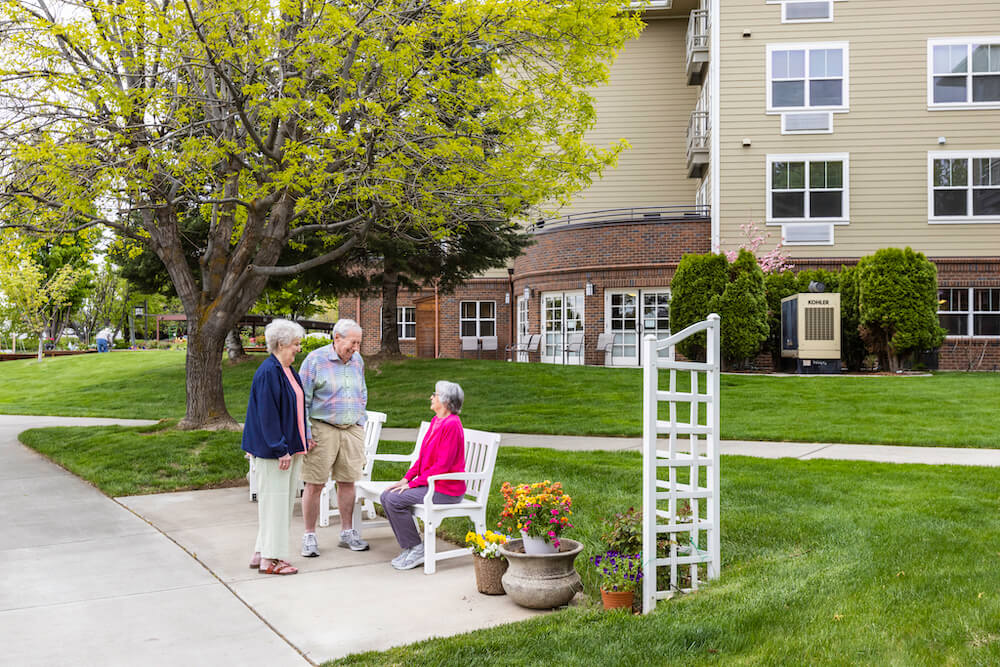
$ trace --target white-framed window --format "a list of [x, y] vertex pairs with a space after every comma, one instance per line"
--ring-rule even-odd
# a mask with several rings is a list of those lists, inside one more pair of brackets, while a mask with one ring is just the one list
[[849, 50], [847, 42], [804, 44], [767, 44], [767, 112], [774, 113], [813, 110], [847, 112], [849, 105]]
[[830, 22], [834, 21], [834, 3], [847, 0], [766, 0], [766, 4], [781, 4], [781, 23]]
[[397, 336], [401, 340], [415, 339], [415, 329], [416, 325], [415, 316], [416, 308], [409, 306], [397, 307]]
[[987, 108], [995, 109], [1000, 108], [1000, 36], [929, 39], [927, 49], [928, 105], [930, 109]]
[[[397, 307], [397, 336], [399, 340], [404, 340], [415, 339], [415, 307], [409, 306]], [[382, 313], [382, 309], [380, 308], [379, 322], [381, 322]], [[381, 325], [379, 328], [379, 334], [381, 337]]]
[[1000, 337], [1000, 288], [983, 288], [961, 287], [959, 288], [942, 288], [937, 291], [940, 305], [938, 312], [940, 326], [944, 327], [950, 336]]
[[496, 335], [496, 306], [494, 301], [460, 301], [460, 336], [487, 337]]
[[767, 189], [766, 220], [769, 224], [820, 222], [839, 224], [849, 224], [849, 155], [845, 153], [821, 154], [768, 155], [766, 162], [766, 185]]
[[1000, 222], [1000, 150], [994, 151], [932, 151], [928, 153], [928, 214], [930, 223], [991, 223]]

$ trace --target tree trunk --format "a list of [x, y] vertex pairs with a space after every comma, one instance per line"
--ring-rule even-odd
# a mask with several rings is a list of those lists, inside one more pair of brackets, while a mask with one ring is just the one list
[[39, 363], [43, 361], [43, 334], [41, 331], [38, 335], [37, 360]]
[[398, 281], [399, 277], [398, 272], [386, 269], [383, 273], [382, 292], [381, 337], [380, 355], [401, 356], [398, 337], [397, 314]]
[[226, 330], [218, 330], [213, 327], [201, 327], [197, 321], [189, 316], [186, 361], [186, 376], [187, 408], [185, 417], [178, 423], [177, 428], [181, 430], [240, 430], [240, 426], [228, 412], [224, 398], [222, 379], [222, 356]]
[[250, 359], [249, 355], [244, 350], [238, 327], [234, 327], [226, 334], [225, 345], [226, 351], [229, 361], [233, 363], [237, 363]]

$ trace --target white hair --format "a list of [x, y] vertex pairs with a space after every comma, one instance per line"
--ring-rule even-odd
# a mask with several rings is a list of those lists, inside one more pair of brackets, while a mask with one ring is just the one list
[[464, 400], [464, 392], [460, 386], [456, 383], [442, 380], [436, 383], [435, 389], [438, 399], [451, 414], [460, 414]]
[[363, 333], [361, 326], [354, 320], [348, 318], [344, 318], [337, 321], [333, 329], [333, 335], [335, 336], [346, 337], [351, 331], [358, 331], [359, 333]]
[[296, 340], [301, 340], [305, 335], [305, 330], [296, 322], [285, 319], [274, 319], [265, 328], [264, 334], [269, 354], [277, 351], [279, 346], [287, 346], [292, 344]]

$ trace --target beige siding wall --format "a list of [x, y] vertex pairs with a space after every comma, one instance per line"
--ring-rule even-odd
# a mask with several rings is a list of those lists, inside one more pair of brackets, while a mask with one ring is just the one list
[[586, 190], [578, 194], [569, 205], [558, 211], [562, 215], [604, 209], [639, 206], [693, 205], [698, 181], [687, 178], [685, 156], [688, 119], [696, 104], [699, 87], [685, 85], [685, 42], [687, 23], [686, 19], [650, 20], [640, 37], [626, 46], [612, 67], [610, 83], [594, 91], [598, 119], [596, 127], [588, 135], [588, 140], [599, 146], [606, 146], [623, 138], [632, 146], [621, 154], [616, 168], [608, 170]]
[[[835, 3], [835, 20], [831, 23], [781, 24], [781, 6], [758, 0], [721, 0], [720, 108], [720, 234], [724, 248], [732, 248], [739, 237], [738, 224], [765, 219], [765, 155], [780, 153], [850, 153], [850, 225], [835, 227], [835, 246], [789, 246], [790, 255], [801, 257], [858, 257], [887, 246], [910, 246], [931, 256], [1000, 256], [1000, 224], [928, 224], [927, 151], [1000, 150], [1000, 110], [929, 111], [927, 103], [927, 39], [935, 38], [1000, 35], [1000, 3], [996, 0], [850, 0]], [[834, 134], [781, 136], [779, 115], [766, 115], [766, 45], [814, 41], [849, 41], [849, 113], [834, 115]], [[752, 139], [752, 147], [742, 147], [743, 137]], [[779, 227], [773, 227], [772, 239], [780, 238]], [[947, 138], [946, 145], [938, 145], [939, 135]]]

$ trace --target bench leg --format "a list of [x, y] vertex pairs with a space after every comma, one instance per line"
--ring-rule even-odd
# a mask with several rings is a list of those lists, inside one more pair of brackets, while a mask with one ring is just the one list
[[[353, 520], [352, 525], [360, 537], [362, 533], [363, 526], [362, 517], [362, 512], [363, 502], [371, 502], [363, 499], [356, 499], [352, 512], [352, 518]], [[373, 515], [374, 513], [374, 507], [373, 509]]]
[[425, 518], [424, 527], [424, 551], [425, 555], [424, 570], [424, 574], [434, 574], [436, 571], [436, 529], [433, 523], [429, 520]]
[[330, 485], [326, 484], [321, 492], [319, 502], [319, 527], [329, 527], [330, 509]]

